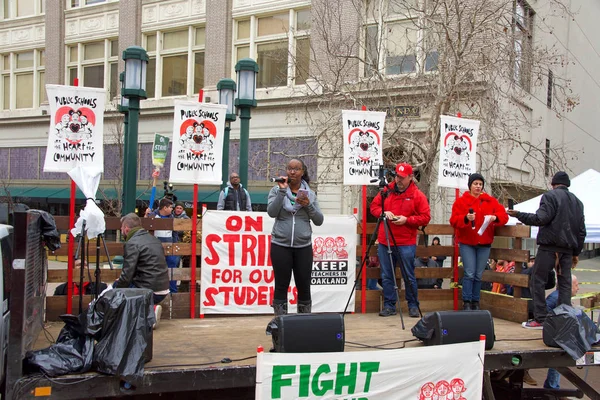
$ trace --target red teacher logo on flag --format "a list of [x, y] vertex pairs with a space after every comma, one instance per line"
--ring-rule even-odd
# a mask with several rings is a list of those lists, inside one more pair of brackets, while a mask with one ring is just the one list
[[74, 145], [78, 144], [83, 140], [91, 139], [93, 134], [96, 118], [94, 111], [85, 107], [81, 107], [76, 110], [69, 106], [64, 106], [59, 108], [55, 114], [54, 119], [55, 126], [54, 127], [56, 136], [60, 139], [65, 140]]
[[209, 120], [204, 120], [199, 122], [194, 119], [187, 119], [181, 124], [180, 131], [180, 137], [179, 141], [181, 148], [187, 150], [196, 155], [201, 155], [212, 151], [214, 147], [214, 141], [217, 135], [217, 129], [214, 123]]

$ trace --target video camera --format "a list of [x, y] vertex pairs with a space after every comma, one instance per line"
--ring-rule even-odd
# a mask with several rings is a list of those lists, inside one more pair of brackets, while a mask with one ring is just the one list
[[370, 180], [371, 183], [379, 182], [378, 185], [380, 189], [382, 189], [387, 186], [388, 182], [388, 178], [390, 180], [394, 178], [396, 174], [394, 170], [385, 170], [383, 164], [380, 164], [378, 170], [378, 178], [375, 178]]
[[174, 193], [173, 184], [168, 182], [169, 181], [164, 181], [163, 183], [164, 193], [164, 197], [169, 199], [173, 201], [177, 201], [177, 197]]

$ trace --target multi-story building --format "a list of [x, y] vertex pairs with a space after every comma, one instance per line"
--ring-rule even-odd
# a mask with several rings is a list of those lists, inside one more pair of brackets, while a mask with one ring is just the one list
[[[456, 9], [442, 7], [444, 0], [6, 0], [0, 2], [0, 176], [4, 191], [55, 213], [64, 213], [68, 197], [68, 177], [64, 174], [42, 172], [49, 124], [45, 84], [73, 84], [76, 77], [83, 86], [106, 88], [104, 195], [117, 197], [121, 183], [122, 143], [121, 116], [116, 109], [119, 102], [119, 72], [124, 69], [121, 53], [130, 45], [140, 45], [148, 51], [147, 100], [143, 100], [139, 127], [138, 200], [148, 200], [152, 168], [151, 145], [155, 133], [171, 135], [174, 98], [197, 99], [200, 89], [204, 89], [204, 102], [217, 102], [216, 85], [221, 78], [235, 78], [234, 65], [246, 56], [258, 61], [257, 108], [252, 111], [249, 153], [249, 188], [255, 204], [265, 203], [269, 177], [280, 175], [288, 158], [301, 156], [307, 164], [325, 213], [349, 213], [360, 204], [359, 188], [342, 185], [341, 109], [387, 109], [385, 161], [390, 164], [404, 160], [420, 166], [430, 185], [426, 189], [434, 206], [434, 222], [446, 222], [455, 192], [435, 187], [435, 151], [438, 114], [462, 113], [464, 117], [483, 120], [478, 162], [498, 193], [524, 198], [515, 188], [544, 189], [549, 175], [557, 168], [565, 168], [575, 174], [600, 165], [592, 150], [600, 140], [595, 130], [600, 118], [594, 97], [600, 90], [600, 47], [592, 40], [599, 32], [594, 18], [600, 14], [600, 4], [586, 0], [579, 10], [555, 1], [523, 0], [468, 0]], [[230, 149], [231, 171], [238, 170], [239, 124], [234, 122]], [[199, 201], [215, 203], [219, 187], [202, 187]], [[177, 187], [180, 199], [191, 201], [191, 187]], [[161, 177], [168, 179], [168, 159]], [[475, 43], [462, 48], [466, 38]]]

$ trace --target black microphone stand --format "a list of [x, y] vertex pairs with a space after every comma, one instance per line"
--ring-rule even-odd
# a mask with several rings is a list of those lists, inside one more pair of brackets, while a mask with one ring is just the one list
[[74, 262], [78, 259], [80, 259], [80, 264], [79, 297], [79, 314], [83, 313], [83, 285], [84, 277], [85, 255], [85, 249], [84, 242], [85, 244], [86, 225], [86, 221], [83, 219], [81, 232], [78, 241], [78, 245], [77, 250], [74, 257]]

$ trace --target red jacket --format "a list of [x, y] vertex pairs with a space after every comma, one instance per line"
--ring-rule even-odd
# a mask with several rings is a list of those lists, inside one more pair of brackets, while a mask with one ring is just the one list
[[[390, 220], [389, 225], [392, 234], [398, 246], [416, 245], [417, 241], [417, 228], [428, 224], [430, 220], [430, 209], [428, 201], [424, 194], [423, 194], [412, 181], [409, 186], [404, 192], [398, 193], [394, 190], [396, 185], [393, 181], [384, 189], [387, 194], [385, 201], [385, 211], [389, 211], [393, 213], [397, 216], [403, 216], [407, 217], [407, 222], [403, 225], [396, 225]], [[381, 193], [378, 193], [371, 204], [370, 211], [373, 216], [378, 217], [381, 215], [382, 207], [382, 202]], [[378, 240], [380, 244], [387, 244], [383, 223], [379, 225]]]
[[[477, 197], [472, 196], [468, 191], [454, 202], [450, 223], [456, 230], [456, 235], [459, 243], [470, 245], [488, 245], [492, 243], [494, 239], [494, 227], [505, 225], [508, 221], [508, 216], [506, 211], [502, 205], [493, 197], [486, 193], [482, 193]], [[477, 233], [484, 221], [485, 215], [495, 215], [497, 219], [488, 226], [481, 236]], [[471, 221], [465, 221], [466, 216], [469, 212], [471, 208], [475, 213], [475, 229], [472, 228]]]

